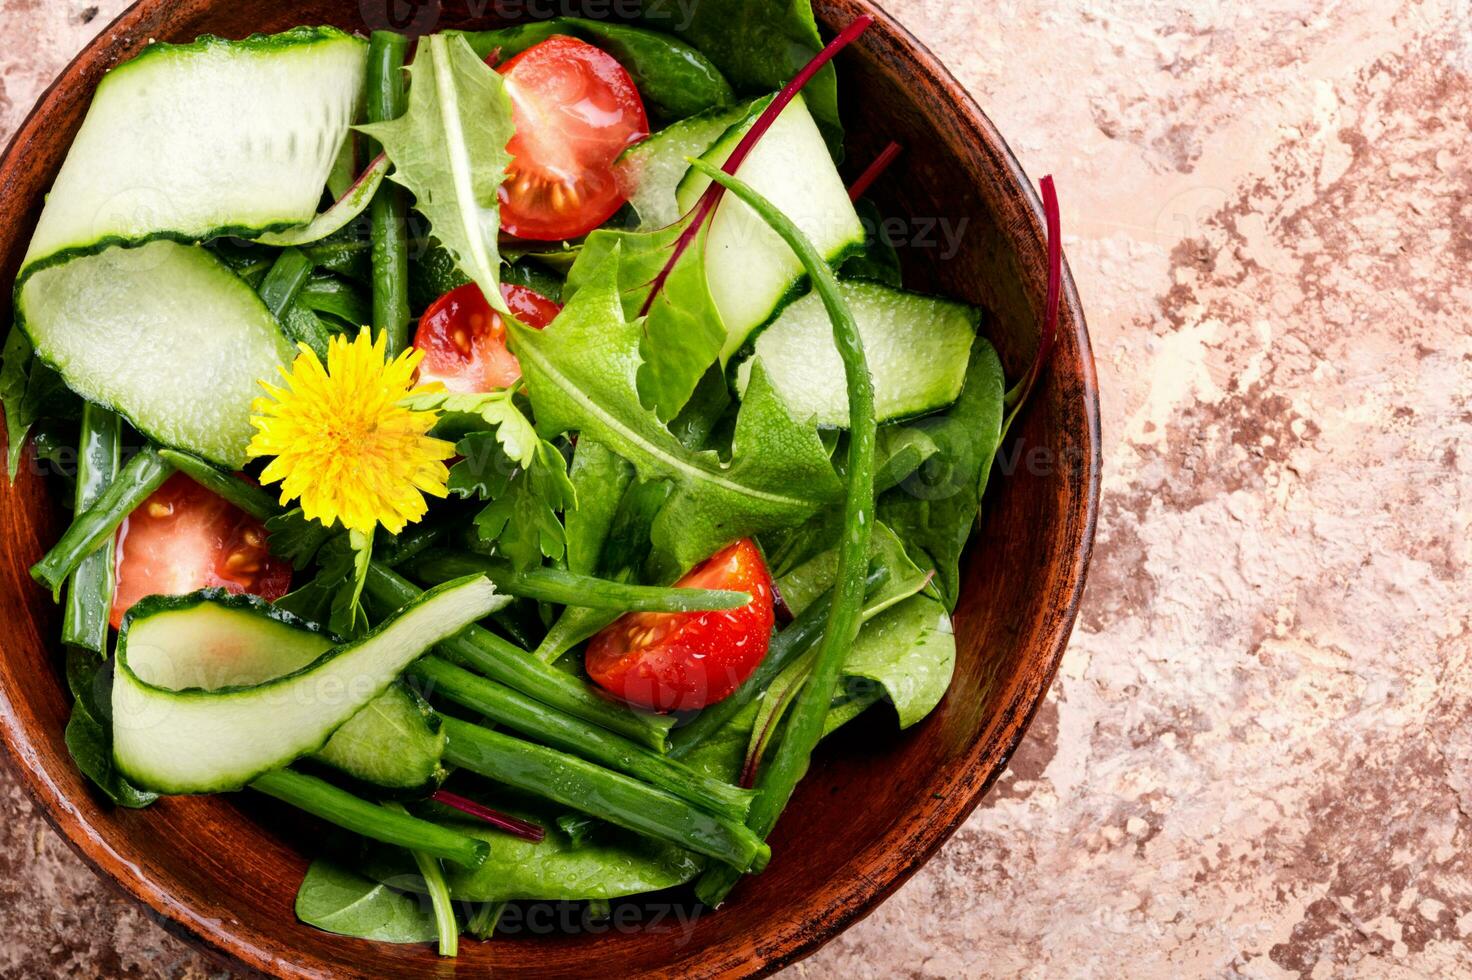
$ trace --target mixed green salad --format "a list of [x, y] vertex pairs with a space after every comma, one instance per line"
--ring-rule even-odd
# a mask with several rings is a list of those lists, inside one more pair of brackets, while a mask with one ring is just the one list
[[705, 0], [682, 30], [565, 18], [495, 30], [359, 37], [328, 27], [149, 47], [104, 77], [45, 204], [19, 276], [0, 380], [13, 480], [28, 435], [75, 507], [69, 527], [31, 572], [65, 607], [66, 674], [76, 701], [65, 737], [79, 768], [114, 805], [145, 808], [162, 795], [257, 791], [308, 813], [329, 830], [298, 894], [298, 917], [324, 930], [390, 942], [434, 941], [451, 956], [462, 933], [488, 938], [508, 901], [607, 901], [689, 883], [710, 907], [770, 860], [767, 841], [821, 739], [881, 701], [902, 729], [921, 721], [947, 693], [961, 561], [998, 447], [1046, 359], [1058, 296], [1056, 204], [1045, 179], [1053, 273], [1044, 341], [1031, 371], [1010, 389], [974, 306], [904, 289], [898, 254], [873, 232], [881, 212], [865, 195], [898, 148], [845, 186], [833, 56], [870, 26], [862, 17], [824, 46], [807, 5]]

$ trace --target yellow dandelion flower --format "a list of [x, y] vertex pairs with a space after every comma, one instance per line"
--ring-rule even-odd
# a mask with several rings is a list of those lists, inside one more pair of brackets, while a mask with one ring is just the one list
[[326, 365], [304, 344], [290, 371], [280, 369], [286, 388], [260, 381], [269, 396], [254, 400], [251, 421], [256, 430], [248, 448], [249, 455], [274, 457], [261, 473], [261, 483], [281, 483], [281, 504], [299, 499], [304, 516], [330, 527], [335, 520], [361, 535], [370, 535], [378, 523], [394, 534], [427, 513], [425, 494], [445, 498], [448, 470], [443, 461], [454, 455], [453, 444], [427, 435], [437, 418], [435, 411], [410, 411], [400, 403], [410, 395], [437, 390], [437, 385], [415, 387], [412, 379], [423, 353], [410, 349], [386, 364], [386, 333], [373, 340], [365, 328], [354, 341], [340, 335], [330, 339]]

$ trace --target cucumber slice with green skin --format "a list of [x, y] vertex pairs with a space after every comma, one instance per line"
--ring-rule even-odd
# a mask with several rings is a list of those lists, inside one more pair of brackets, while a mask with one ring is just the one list
[[251, 401], [260, 394], [258, 379], [276, 377], [276, 367], [290, 362], [295, 352], [260, 297], [209, 250], [157, 240], [137, 248], [116, 248], [46, 268], [25, 279], [18, 293], [17, 322], [30, 338], [38, 356], [58, 371], [69, 387], [90, 401], [117, 412], [153, 441], [192, 452], [234, 470], [242, 467], [253, 430], [249, 422]]
[[[151, 597], [134, 606], [125, 619], [117, 644], [117, 666], [112, 695], [115, 762], [133, 784], [165, 793], [204, 793], [238, 789], [263, 773], [322, 749], [334, 732], [391, 686], [402, 671], [428, 649], [507, 603], [488, 580], [474, 576], [428, 591], [366, 637], [326, 649], [304, 666], [300, 622], [259, 603], [207, 591], [181, 597]], [[256, 607], [249, 624], [232, 614], [243, 605]]]
[[364, 40], [324, 26], [232, 41], [205, 35], [189, 45], [155, 44], [102, 78], [86, 116], [52, 188], [23, 264], [23, 276], [73, 255], [91, 253], [112, 244], [137, 243], [163, 237], [189, 242], [230, 235], [247, 238], [311, 221], [362, 94], [366, 52]]
[[712, 109], [670, 125], [624, 151], [615, 164], [615, 176], [639, 218], [637, 230], [646, 231], [666, 227], [678, 220], [682, 212], [676, 197], [676, 189], [689, 169], [688, 158], [703, 155], [733, 125], [747, 118], [751, 110], [749, 105]]
[[[884, 422], [926, 414], [953, 403], [964, 385], [969, 352], [980, 322], [980, 311], [966, 304], [904, 291], [874, 282], [850, 281], [839, 286], [856, 319], [871, 368], [877, 420]], [[819, 295], [810, 294], [789, 304], [756, 339], [752, 356], [742, 360], [735, 370], [737, 390], [745, 392], [754, 358], [759, 358], [794, 418], [811, 418], [820, 426], [847, 427], [848, 405], [839, 355], [833, 343], [831, 325]]]
[[[836, 264], [863, 246], [865, 238], [863, 227], [821, 134], [800, 94], [778, 117], [738, 169], [736, 176], [767, 198], [805, 233], [828, 262]], [[756, 334], [799, 289], [806, 276], [802, 263], [782, 239], [744, 203], [726, 194], [710, 220], [705, 247], [706, 274], [710, 292], [728, 333], [720, 359], [725, 366], [750, 345]], [[724, 163], [767, 102], [763, 100], [752, 107], [747, 118], [734, 126], [700, 158], [717, 167]], [[681, 213], [690, 210], [709, 185], [709, 179], [692, 169], [679, 184], [676, 197]]]

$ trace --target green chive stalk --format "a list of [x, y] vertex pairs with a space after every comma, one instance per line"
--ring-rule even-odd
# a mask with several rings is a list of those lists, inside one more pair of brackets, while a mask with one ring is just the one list
[[86, 510], [76, 514], [71, 525], [56, 544], [30, 570], [32, 577], [52, 590], [54, 596], [59, 596], [62, 585], [84, 559], [108, 542], [119, 524], [170, 476], [174, 469], [151, 447], [136, 454]]
[[503, 784], [552, 801], [625, 828], [706, 855], [744, 872], [764, 868], [770, 853], [766, 845], [745, 825], [708, 813], [663, 790], [567, 754], [446, 716], [442, 721], [448, 737], [445, 762]]
[[503, 592], [540, 601], [572, 606], [602, 608], [624, 612], [690, 612], [739, 608], [750, 603], [751, 595], [740, 591], [691, 589], [637, 585], [599, 578], [552, 567], [539, 567], [520, 571], [506, 560], [435, 548], [407, 565], [414, 578], [431, 585], [472, 574], [484, 574]]
[[[84, 648], [106, 656], [109, 618], [115, 588], [114, 539], [109, 535], [101, 546], [80, 561], [68, 580], [62, 638], [63, 643]], [[121, 419], [116, 414], [89, 402], [84, 405], [79, 440], [74, 513], [81, 514], [96, 503], [117, 475], [120, 462]]]
[[463, 835], [440, 825], [366, 801], [321, 779], [283, 768], [259, 776], [249, 785], [254, 789], [345, 829], [371, 839], [421, 852], [471, 868], [479, 867], [489, 855], [489, 845], [484, 841]]
[[[875, 518], [874, 467], [876, 428], [873, 388], [857, 324], [825, 259], [796, 225], [746, 183], [696, 159], [691, 165], [751, 207], [786, 243], [801, 260], [825, 306], [844, 369], [849, 408], [849, 438], [838, 569], [826, 628], [817, 650], [812, 673], [801, 688], [771, 759], [759, 774], [748, 825], [763, 839], [770, 833], [809, 764], [837, 688], [842, 665], [860, 629], [871, 534]], [[719, 906], [740, 876], [734, 868], [712, 867], [697, 882], [696, 895], [708, 905]]]
[[[408, 303], [408, 258], [407, 203], [403, 189], [388, 181], [383, 181], [370, 205], [373, 330], [387, 332], [389, 357], [395, 356], [406, 348], [408, 341], [409, 308]], [[402, 115], [407, 107], [404, 67], [408, 43], [404, 35], [387, 31], [374, 31], [370, 36], [368, 56], [366, 110], [369, 123], [390, 121]], [[376, 156], [380, 149], [375, 146], [368, 153], [369, 158]]]

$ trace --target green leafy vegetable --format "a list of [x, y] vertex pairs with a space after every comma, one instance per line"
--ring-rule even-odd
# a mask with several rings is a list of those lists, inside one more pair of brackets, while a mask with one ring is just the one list
[[606, 539], [616, 516], [621, 499], [634, 477], [633, 466], [592, 438], [580, 438], [571, 465], [570, 478], [579, 505], [565, 516], [567, 544], [567, 567], [569, 571], [586, 574], [595, 572]]
[[[653, 526], [674, 488], [668, 480], [649, 482], [634, 482], [625, 491], [602, 543], [596, 570], [600, 577], [619, 582], [641, 581], [651, 578], [644, 573], [652, 548], [650, 541]], [[552, 663], [573, 647], [618, 618], [618, 614], [609, 610], [569, 606], [552, 626], [535, 651], [535, 656], [543, 662]], [[667, 575], [664, 580], [673, 582], [675, 575]]]
[[[410, 850], [411, 854], [425, 883], [426, 890], [431, 900], [436, 925], [438, 950], [440, 957], [455, 958], [458, 952], [459, 927], [442, 866], [437, 858], [418, 850]], [[403, 815], [408, 812], [401, 803], [389, 802], [382, 805]]]
[[436, 916], [419, 898], [374, 881], [325, 860], [319, 859], [311, 863], [299, 888], [295, 904], [296, 915], [304, 923], [334, 934], [389, 943], [417, 943], [433, 941], [437, 936]]
[[317, 521], [307, 519], [299, 506], [264, 520], [268, 535], [268, 548], [273, 555], [289, 560], [297, 570], [303, 570], [311, 564], [324, 544], [335, 535], [342, 534], [341, 526], [327, 527]]
[[157, 794], [137, 788], [116, 770], [112, 750], [110, 693], [111, 687], [110, 670], [105, 660], [85, 650], [73, 647], [67, 650], [66, 672], [69, 687], [75, 699], [64, 737], [68, 750], [79, 770], [114, 804], [128, 808], [142, 808], [157, 800]]
[[864, 627], [844, 663], [844, 674], [849, 677], [862, 677], [882, 686], [895, 707], [901, 728], [906, 728], [924, 718], [940, 701], [949, 686], [955, 664], [956, 648], [950, 617], [941, 602], [924, 594], [916, 595], [881, 613]]
[[512, 322], [510, 328], [530, 388], [539, 426], [548, 435], [573, 430], [593, 437], [632, 463], [643, 481], [667, 479], [676, 487], [651, 531], [659, 562], [678, 571], [690, 567], [733, 539], [804, 520], [840, 492], [840, 485], [815, 430], [793, 421], [760, 368], [756, 368], [736, 424], [729, 464], [712, 452], [691, 452], [639, 402], [637, 387], [639, 326], [625, 321], [617, 289], [618, 248], [591, 274], [555, 322], [539, 332]]
[[874, 203], [866, 198], [855, 203], [856, 210], [865, 229], [865, 243], [862, 251], [846, 259], [840, 270], [842, 276], [847, 279], [868, 279], [898, 288], [903, 286], [898, 252], [885, 235], [882, 214]]
[[576, 507], [576, 493], [568, 477], [566, 462], [558, 448], [530, 433], [530, 440], [524, 440], [525, 433], [503, 425], [495, 431], [472, 433], [457, 443], [456, 450], [464, 458], [451, 468], [447, 489], [463, 497], [475, 496], [490, 502], [474, 519], [482, 543], [496, 544], [496, 550], [523, 571], [540, 564], [543, 556], [560, 560], [567, 542], [558, 512]]
[[502, 312], [508, 312], [499, 290], [499, 205], [497, 193], [511, 158], [505, 148], [514, 131], [511, 104], [500, 76], [480, 59], [461, 36], [434, 35], [422, 40], [412, 69], [408, 111], [398, 119], [359, 126], [359, 130], [380, 141], [396, 169], [388, 177], [414, 193], [417, 208], [428, 219], [435, 236], [454, 256], [461, 267], [480, 287], [490, 305]]
[[632, 77], [646, 106], [658, 117], [677, 120], [715, 106], [728, 104], [734, 97], [729, 83], [715, 66], [700, 52], [670, 35], [614, 22], [565, 17], [494, 30], [470, 33], [464, 37], [482, 59], [494, 55], [502, 62], [557, 33], [573, 36], [598, 46], [614, 57]]
[[[702, 0], [685, 10], [672, 5], [648, 4], [642, 22], [655, 28], [668, 29], [703, 53], [726, 76], [738, 94], [755, 95], [781, 88], [824, 47], [808, 0]], [[837, 104], [836, 75], [832, 66], [827, 64], [804, 90], [804, 95], [834, 154], [841, 155], [843, 139]], [[687, 14], [681, 23], [670, 23], [672, 11], [678, 9]]]
[[7, 474], [12, 483], [17, 473], [27, 434], [36, 421], [48, 415], [74, 415], [77, 401], [57, 373], [32, 355], [32, 346], [22, 330], [11, 328], [3, 352], [3, 362], [0, 366], [0, 405], [4, 409], [7, 437]]
[[913, 475], [881, 497], [877, 513], [903, 540], [916, 562], [935, 571], [946, 609], [953, 610], [959, 597], [960, 557], [975, 521], [1001, 434], [1004, 382], [1001, 364], [992, 346], [980, 337], [974, 344], [964, 388], [958, 401], [945, 414], [913, 422], [939, 449]]
[[691, 220], [689, 216], [675, 224], [649, 232], [602, 229], [589, 234], [578, 260], [569, 271], [563, 299], [567, 300], [603, 273], [604, 265], [616, 260], [618, 290], [625, 319], [638, 318], [656, 285], [660, 287], [642, 322], [641, 359], [637, 371], [637, 389], [641, 403], [654, 411], [662, 421], [672, 419], [690, 398], [698, 382], [719, 355], [726, 340], [726, 328], [710, 294], [705, 268], [705, 229], [700, 231], [694, 244], [684, 250], [663, 281], [659, 278]]
[[[690, 852], [619, 828], [595, 823], [593, 831], [575, 842], [558, 829], [553, 808], [519, 798], [498, 796], [489, 802], [497, 809], [545, 827], [549, 833], [538, 845], [471, 822], [441, 807], [434, 807], [435, 817], [463, 834], [480, 838], [491, 848], [486, 863], [471, 871], [452, 866], [445, 869], [451, 892], [458, 901], [499, 902], [518, 900], [568, 900], [617, 897], [660, 890], [684, 883], [700, 872], [704, 860]], [[416, 876], [403, 853], [374, 847], [365, 863], [365, 871], [373, 877], [413, 887]], [[429, 817], [432, 808], [426, 807], [420, 812]]]

